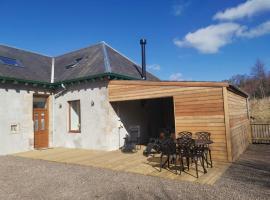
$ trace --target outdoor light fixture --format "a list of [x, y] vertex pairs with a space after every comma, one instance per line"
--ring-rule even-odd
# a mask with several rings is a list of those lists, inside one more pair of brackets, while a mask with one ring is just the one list
[[91, 101], [91, 105], [93, 108], [94, 104], [94, 101], [92, 99]]

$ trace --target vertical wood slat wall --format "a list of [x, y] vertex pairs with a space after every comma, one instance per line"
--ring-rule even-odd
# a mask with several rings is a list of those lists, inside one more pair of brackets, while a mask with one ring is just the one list
[[[238, 130], [242, 130], [248, 126], [246, 118], [242, 118], [245, 111], [242, 101], [247, 99], [232, 92], [228, 91], [227, 100], [228, 101], [224, 102], [224, 88], [227, 93], [227, 88], [223, 85], [213, 84], [213, 86], [205, 84], [189, 87], [188, 84], [183, 86], [169, 84], [165, 82], [161, 82], [158, 84], [146, 83], [137, 85], [135, 81], [129, 81], [133, 84], [125, 84], [125, 81], [114, 81], [108, 85], [109, 93], [109, 101], [117, 101], [134, 100], [154, 98], [165, 97], [173, 97], [174, 101], [175, 125], [176, 133], [183, 131], [190, 131], [194, 133], [200, 131], [207, 131], [211, 133], [211, 137], [214, 142], [211, 146], [213, 159], [219, 161], [230, 161], [238, 156], [246, 147], [245, 133]], [[227, 111], [228, 115], [225, 120], [225, 103], [227, 106]], [[236, 104], [238, 99], [242, 100], [240, 101], [239, 110]], [[228, 147], [228, 137], [231, 143]], [[227, 123], [227, 132], [225, 122], [227, 119]], [[226, 132], [233, 135], [226, 135]], [[236, 147], [241, 144], [240, 148]], [[236, 114], [240, 112], [239, 116]]]
[[176, 132], [186, 131], [190, 131], [194, 133], [201, 131], [206, 131], [211, 133], [211, 138], [214, 142], [211, 146], [213, 160], [227, 161], [227, 153], [225, 132], [224, 113], [224, 104], [223, 100], [222, 87], [216, 88], [206, 88], [202, 87], [196, 90], [189, 86], [189, 90], [181, 92], [182, 93], [178, 95], [174, 95], [175, 116], [175, 120]]
[[249, 140], [250, 130], [250, 124], [248, 110], [248, 103], [246, 98], [236, 94], [234, 92], [228, 91], [228, 97], [229, 117], [230, 131], [231, 137], [232, 159], [233, 161], [237, 159], [243, 152], [247, 147], [250, 142]]

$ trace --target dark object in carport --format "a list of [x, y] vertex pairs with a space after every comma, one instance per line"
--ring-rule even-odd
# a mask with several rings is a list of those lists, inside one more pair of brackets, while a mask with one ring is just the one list
[[147, 156], [155, 154], [159, 154], [160, 152], [161, 141], [160, 139], [150, 138], [149, 143], [147, 145], [145, 151], [144, 149], [143, 155], [147, 157]]
[[123, 151], [121, 152], [134, 152], [132, 151], [136, 150], [137, 141], [130, 139], [132, 138], [128, 135], [127, 134], [124, 138], [124, 145], [121, 150]]

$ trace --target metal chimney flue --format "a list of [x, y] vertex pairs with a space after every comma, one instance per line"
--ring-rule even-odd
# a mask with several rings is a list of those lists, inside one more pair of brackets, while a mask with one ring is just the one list
[[146, 60], [145, 51], [146, 39], [141, 39], [140, 41], [141, 49], [142, 65], [141, 63], [142, 71], [142, 79], [146, 80]]

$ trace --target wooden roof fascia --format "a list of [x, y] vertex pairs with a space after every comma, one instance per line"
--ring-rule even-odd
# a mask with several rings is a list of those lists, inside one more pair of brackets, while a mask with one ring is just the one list
[[237, 94], [246, 98], [249, 98], [249, 94], [237, 87], [231, 84], [229, 84], [229, 87], [227, 87], [229, 91], [231, 91]]
[[192, 81], [194, 82], [188, 81], [157, 81], [131, 80], [113, 80], [108, 84], [115, 85], [123, 84], [128, 85], [139, 85], [158, 86], [174, 86], [193, 87], [229, 87], [229, 84], [226, 82], [200, 82]]

